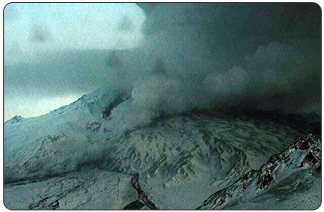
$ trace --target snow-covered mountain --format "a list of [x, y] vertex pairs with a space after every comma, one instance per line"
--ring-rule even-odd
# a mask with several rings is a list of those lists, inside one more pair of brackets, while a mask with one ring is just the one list
[[[320, 206], [321, 198], [320, 192], [321, 188], [321, 180], [319, 176], [321, 173], [321, 141], [311, 135], [303, 138], [296, 138], [295, 142], [284, 151], [278, 154], [271, 156], [266, 163], [261, 166], [257, 171], [253, 169], [244, 175], [231, 185], [223, 189], [217, 191], [207, 199], [204, 202], [198, 209], [220, 209], [224, 208], [229, 209], [269, 209], [270, 204], [272, 209], [281, 209], [285, 208], [294, 209], [314, 209]], [[280, 201], [280, 205], [275, 203]]]
[[[320, 113], [305, 115], [307, 109], [320, 107], [321, 67], [317, 64], [316, 42], [306, 45], [303, 38], [292, 46], [281, 42], [256, 42], [251, 39], [251, 4], [183, 4], [161, 4], [146, 7], [147, 19], [142, 30], [146, 37], [142, 45], [135, 49], [109, 52], [107, 61], [113, 78], [106, 85], [68, 105], [41, 116], [32, 118], [15, 117], [4, 124], [4, 204], [11, 209], [155, 209], [270, 209], [316, 209], [321, 203], [321, 145], [320, 141], [321, 129]], [[305, 46], [315, 48], [308, 52]]]
[[[262, 176], [253, 177], [257, 171], [248, 172], [252, 169], [258, 169], [262, 165], [273, 172], [276, 168], [276, 181], [288, 180], [292, 177], [298, 178], [298, 185], [320, 183], [319, 175], [299, 179], [297, 176], [312, 172], [313, 167], [306, 164], [300, 169], [299, 164], [314, 147], [296, 151], [291, 155], [294, 165], [288, 167], [286, 158], [277, 167], [269, 168], [267, 161], [271, 155], [270, 161], [275, 161], [280, 156], [271, 156], [283, 151], [294, 142], [295, 136], [306, 132], [289, 127], [290, 123], [284, 124], [268, 119], [260, 112], [248, 117], [243, 114], [236, 117], [225, 111], [208, 114], [200, 112], [160, 117], [148, 126], [132, 129], [128, 125], [130, 107], [132, 99], [127, 95], [111, 91], [103, 87], [69, 105], [39, 117], [29, 118], [15, 117], [4, 124], [5, 134], [5, 183], [5, 203], [10, 208], [28, 207], [33, 208], [50, 208], [49, 203], [43, 203], [44, 198], [49, 201], [53, 199], [57, 208], [90, 208], [92, 200], [83, 205], [78, 203], [65, 205], [64, 201], [80, 201], [73, 197], [81, 190], [81, 186], [73, 190], [68, 179], [79, 179], [73, 185], [83, 182], [82, 186], [88, 185], [92, 188], [99, 185], [90, 185], [88, 181], [98, 182], [91, 176], [88, 180], [87, 175], [101, 175], [100, 182], [108, 176], [114, 176], [115, 180], [127, 175], [129, 180], [135, 174], [139, 174], [139, 183], [157, 207], [165, 209], [190, 209], [198, 207], [211, 194], [218, 190], [224, 191], [235, 186], [246, 176], [251, 175], [251, 184]], [[33, 200], [27, 199], [23, 205], [17, 205], [11, 196], [27, 186], [32, 188]], [[127, 189], [133, 192], [133, 200], [128, 198], [117, 204], [102, 204], [102, 208], [121, 208], [136, 199], [136, 192], [129, 183]], [[42, 190], [45, 182], [53, 185], [54, 193]], [[113, 202], [119, 196], [110, 190], [114, 187], [106, 190]], [[66, 183], [69, 189], [57, 188], [59, 178], [61, 183]], [[246, 189], [256, 195], [260, 191], [252, 186]], [[310, 145], [317, 145], [315, 150], [320, 151], [320, 145], [317, 140]], [[205, 208], [219, 207], [209, 203]], [[289, 120], [289, 117], [282, 117], [282, 120]], [[37, 197], [42, 203], [36, 204]], [[99, 195], [94, 191], [91, 195]], [[308, 187], [304, 187], [306, 193]]]
[[[60, 108], [40, 117], [30, 118], [15, 117], [4, 124], [5, 138], [4, 152], [5, 168], [5, 179], [10, 181], [23, 178], [38, 177], [68, 172], [76, 169], [80, 163], [91, 161], [93, 156], [96, 161], [96, 156], [101, 154], [105, 147], [111, 145], [105, 141], [115, 136], [118, 137], [120, 133], [128, 127], [122, 123], [123, 115], [128, 113], [121, 113], [120, 117], [116, 116], [113, 120], [107, 122], [103, 117], [106, 108], [118, 98], [122, 98], [118, 92], [106, 90], [108, 88], [103, 88], [95, 91], [89, 95], [85, 95], [75, 102], [69, 105]], [[123, 105], [121, 105], [121, 110], [123, 110]], [[116, 111], [120, 110], [116, 107]], [[95, 147], [92, 143], [96, 143]]]

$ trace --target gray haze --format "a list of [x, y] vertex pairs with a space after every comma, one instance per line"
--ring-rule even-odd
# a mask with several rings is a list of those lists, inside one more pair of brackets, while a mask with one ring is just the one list
[[[238, 106], [242, 108], [269, 110], [277, 110], [287, 113], [311, 112], [315, 111], [321, 114], [321, 10], [318, 5], [310, 3], [243, 4], [198, 4], [190, 3], [186, 4], [164, 3], [154, 7], [145, 7], [148, 16], [143, 27], [146, 40], [138, 53], [147, 66], [144, 70], [151, 71], [152, 78], [143, 82], [136, 84], [132, 94], [132, 114], [135, 123], [141, 121], [145, 124], [158, 113], [169, 114], [187, 111], [193, 109], [216, 109], [223, 106]], [[161, 67], [162, 63], [165, 74], [158, 76], [155, 69]]]
[[110, 79], [109, 73], [111, 68], [107, 65], [110, 50], [133, 48], [137, 46], [143, 37], [140, 28], [145, 18], [143, 11], [134, 4], [56, 4], [44, 3], [40, 4], [28, 3], [12, 3], [7, 5], [4, 11], [4, 35], [5, 39], [4, 58], [4, 85], [5, 121], [16, 115], [28, 117], [41, 115], [76, 100], [85, 93], [89, 93]]
[[[317, 4], [285, 4], [281, 3], [271, 4], [165, 4], [144, 7], [147, 18], [141, 30], [145, 37], [140, 46], [129, 51], [119, 51], [87, 49], [56, 50], [29, 60], [5, 66], [5, 102], [16, 95], [28, 96], [36, 99], [45, 96], [60, 96], [68, 94], [82, 95], [104, 84], [110, 85], [112, 89], [131, 90], [133, 99], [131, 107], [134, 120], [146, 122], [157, 113], [175, 113], [197, 108], [207, 109], [221, 105], [239, 105], [264, 109], [276, 109], [288, 112], [302, 112], [321, 111], [321, 10]], [[53, 33], [48, 29], [38, 27], [29, 38], [35, 43], [47, 43]], [[134, 31], [134, 20], [124, 15], [115, 30], [121, 33], [130, 34]]]

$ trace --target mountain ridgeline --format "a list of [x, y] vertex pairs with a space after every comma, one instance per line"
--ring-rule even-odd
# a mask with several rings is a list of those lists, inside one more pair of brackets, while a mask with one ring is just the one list
[[[253, 203], [255, 208], [272, 208], [277, 200], [275, 191], [284, 192], [281, 201], [286, 203], [282, 206], [289, 209], [292, 201], [297, 208], [316, 208], [320, 200], [315, 188], [321, 176], [321, 145], [314, 116], [286, 115], [261, 111], [247, 111], [243, 113], [235, 113], [235, 108], [204, 112], [195, 110], [184, 114], [157, 116], [150, 125], [131, 129], [128, 124], [130, 107], [132, 99], [119, 93], [112, 92], [105, 88], [101, 88], [71, 104], [43, 116], [32, 118], [16, 118], [5, 123], [5, 205], [10, 208], [48, 208], [50, 204], [39, 204], [33, 201], [41, 201], [47, 194], [40, 191], [37, 187], [47, 183], [57, 189], [57, 180], [65, 182], [71, 189], [53, 191], [54, 196], [48, 197], [56, 208], [64, 209], [81, 208], [94, 204], [94, 199], [89, 199], [86, 204], [66, 205], [65, 201], [78, 201], [74, 195], [87, 195], [82, 191], [98, 184], [89, 184], [91, 178], [84, 178], [87, 174], [104, 173], [110, 177], [119, 176], [117, 180], [123, 178], [123, 197], [109, 190], [105, 190], [112, 202], [99, 208], [152, 208], [169, 209], [218, 208], [251, 208], [252, 197], [261, 193], [268, 195], [271, 201], [268, 206]], [[32, 186], [33, 191], [30, 195], [35, 199], [25, 202], [31, 205], [20, 205], [10, 199], [15, 189], [22, 189], [22, 186]], [[297, 203], [300, 188], [310, 192], [313, 200], [302, 204]], [[67, 180], [73, 176], [84, 180], [82, 184]], [[313, 132], [317, 135], [303, 138], [303, 135]], [[136, 176], [136, 182], [130, 183], [132, 176]], [[280, 188], [289, 182], [290, 188]], [[100, 183], [106, 177], [100, 174]], [[96, 191], [91, 190], [91, 195], [96, 195]], [[118, 189], [113, 184], [111, 189]], [[93, 205], [91, 209], [98, 208]]]
[[[314, 4], [273, 4], [185, 3], [181, 4], [173, 3], [147, 4], [139, 3], [147, 15], [143, 28], [144, 42], [135, 49], [101, 51], [91, 57], [99, 71], [105, 66], [107, 80], [103, 86], [71, 103], [39, 117], [25, 118], [17, 116], [4, 123], [4, 203], [8, 209], [240, 209], [317, 209], [321, 203], [321, 65], [320, 51], [321, 40], [318, 17], [319, 7]], [[275, 17], [273, 23], [266, 20], [263, 14], [271, 14]], [[75, 59], [66, 61], [72, 64], [76, 67]], [[309, 12], [297, 17], [299, 11]], [[103, 75], [95, 82], [103, 82]], [[88, 81], [89, 75], [83, 78]]]

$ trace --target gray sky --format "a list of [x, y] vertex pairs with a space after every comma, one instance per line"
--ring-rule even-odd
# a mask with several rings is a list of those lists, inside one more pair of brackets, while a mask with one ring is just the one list
[[[110, 4], [9, 4], [5, 10], [5, 69], [4, 73], [5, 103], [5, 121], [17, 114], [26, 117], [44, 114], [63, 105], [68, 104], [104, 84], [123, 86], [133, 84], [135, 87], [132, 94], [134, 106], [140, 114], [147, 108], [148, 112], [163, 100], [165, 109], [170, 113], [180, 112], [192, 108], [223, 104], [235, 104], [240, 96], [242, 102], [263, 109], [281, 109], [289, 112], [321, 110], [321, 9], [315, 4], [224, 4], [161, 4], [158, 12], [153, 13], [150, 21], [144, 23], [143, 32], [146, 36], [145, 45], [138, 51], [123, 61], [123, 69], [128, 83], [114, 83], [115, 74], [110, 64], [113, 49], [124, 49], [136, 47], [143, 41], [141, 26], [146, 18], [143, 11], [134, 4]], [[170, 77], [150, 79], [150, 70], [167, 70]]]
[[63, 105], [73, 102], [82, 95], [95, 89], [109, 77], [105, 60], [112, 49], [123, 49], [136, 47], [143, 37], [140, 31], [141, 26], [145, 19], [144, 13], [136, 4], [122, 3], [78, 4], [68, 3], [11, 3], [6, 6], [4, 12], [4, 57], [5, 62], [4, 77], [4, 100], [5, 112], [4, 117], [5, 121], [16, 115], [21, 115], [25, 118], [44, 114]]

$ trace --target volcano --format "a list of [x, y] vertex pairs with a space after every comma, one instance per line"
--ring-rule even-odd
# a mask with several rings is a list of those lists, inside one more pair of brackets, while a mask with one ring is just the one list
[[[97, 54], [104, 54], [110, 81], [96, 90], [80, 97], [77, 101], [38, 117], [27, 118], [16, 116], [4, 123], [4, 205], [10, 209], [315, 209], [321, 205], [321, 60], [320, 56], [321, 36], [320, 27], [316, 21], [320, 8], [314, 4], [255, 4], [171, 3], [151, 4], [139, 3], [147, 17], [143, 27], [144, 42], [137, 48], [123, 50], [101, 51]], [[262, 14], [269, 14], [278, 17], [271, 21]], [[69, 60], [65, 63], [73, 63], [75, 68], [79, 61]]]
[[[320, 204], [321, 166], [321, 151], [320, 132], [313, 135], [304, 136], [311, 132], [315, 133], [316, 123], [313, 115], [311, 121], [303, 116], [293, 116], [260, 111], [251, 111], [236, 116], [229, 108], [215, 112], [193, 111], [186, 114], [159, 117], [149, 126], [131, 130], [127, 124], [130, 98], [120, 96], [102, 87], [69, 105], [58, 109], [40, 117], [30, 118], [15, 117], [5, 123], [5, 203], [8, 208], [23, 209], [48, 209], [52, 208], [67, 209], [120, 209], [135, 201], [135, 208], [149, 208], [148, 203], [143, 200], [143, 195], [161, 209], [226, 208], [244, 209], [287, 208], [315, 208]], [[137, 189], [131, 182], [136, 175]], [[106, 117], [107, 108], [111, 108], [111, 115]], [[140, 185], [141, 192], [137, 191]]]

